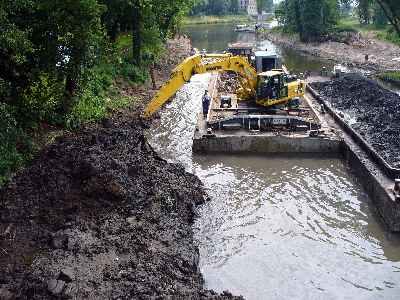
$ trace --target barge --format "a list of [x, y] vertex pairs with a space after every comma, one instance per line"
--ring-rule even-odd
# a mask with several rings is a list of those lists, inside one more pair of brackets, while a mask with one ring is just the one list
[[299, 98], [297, 108], [271, 109], [266, 109], [247, 102], [240, 102], [234, 93], [223, 93], [218, 89], [224, 84], [220, 74], [212, 75], [209, 85], [209, 90], [212, 100], [206, 115], [199, 113], [193, 141], [193, 152], [198, 153], [309, 153], [339, 154], [341, 150], [341, 139], [330, 126], [323, 121], [304, 96]]

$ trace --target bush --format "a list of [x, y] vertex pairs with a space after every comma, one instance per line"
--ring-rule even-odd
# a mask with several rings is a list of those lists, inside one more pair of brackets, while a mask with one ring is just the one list
[[400, 37], [397, 33], [393, 28], [390, 28], [390, 29], [384, 32], [379, 32], [377, 35], [377, 36], [379, 39], [388, 41], [398, 45], [400, 45]]
[[115, 71], [114, 67], [110, 64], [103, 64], [87, 71], [84, 75], [81, 92], [75, 97], [75, 102], [71, 111], [66, 117], [65, 121], [67, 129], [76, 129], [86, 123], [97, 121], [105, 117], [106, 111], [106, 102], [105, 100], [106, 92], [113, 82]]
[[148, 72], [144, 68], [140, 68], [134, 65], [128, 61], [123, 61], [119, 66], [119, 75], [129, 81], [137, 83], [142, 83], [146, 81], [148, 77]]
[[0, 148], [0, 186], [4, 184], [11, 172], [19, 167], [21, 167], [26, 160], [31, 158], [32, 146], [24, 132], [18, 127], [11, 107], [3, 103], [0, 103], [0, 141], [1, 139]]
[[63, 87], [61, 83], [47, 73], [41, 73], [22, 94], [17, 107], [19, 123], [25, 127], [35, 127], [39, 122], [48, 121], [52, 121], [56, 119], [56, 110], [58, 109], [63, 93]]
[[358, 33], [359, 31], [355, 28], [350, 25], [339, 25], [334, 28], [333, 33], [348, 33], [346, 32], [354, 33]]
[[0, 77], [0, 99], [4, 99], [8, 97], [9, 97], [10, 91], [10, 84]]
[[393, 72], [386, 72], [378, 75], [379, 78], [385, 81], [395, 82], [396, 83], [400, 83], [400, 72], [396, 71], [391, 71]]

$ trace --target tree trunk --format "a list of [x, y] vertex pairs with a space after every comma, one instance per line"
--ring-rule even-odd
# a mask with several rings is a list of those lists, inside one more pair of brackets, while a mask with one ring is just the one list
[[398, 15], [397, 17], [394, 13], [394, 8], [389, 6], [389, 3], [388, 6], [390, 7], [386, 7], [385, 2], [381, 0], [377, 0], [378, 4], [380, 5], [388, 19], [395, 29], [399, 37], [400, 37], [400, 20]]
[[115, 21], [113, 25], [112, 26], [110, 34], [109, 32], [110, 36], [111, 42], [115, 43], [119, 32], [119, 24], [116, 22]]
[[141, 64], [141, 18], [140, 7], [139, 3], [135, 3], [133, 7], [133, 11], [132, 30], [132, 40], [133, 58], [133, 62], [136, 66], [140, 66]]
[[62, 105], [62, 109], [64, 113], [66, 113], [70, 112], [73, 106], [73, 99], [75, 95], [76, 89], [77, 91], [77, 86], [76, 81], [72, 78], [71, 74], [67, 75], [65, 89], [64, 97]]
[[155, 67], [153, 62], [150, 66], [150, 73], [153, 89], [156, 90], [157, 88], [155, 74]]

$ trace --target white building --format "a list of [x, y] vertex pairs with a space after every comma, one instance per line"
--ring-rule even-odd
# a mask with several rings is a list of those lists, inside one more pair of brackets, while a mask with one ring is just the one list
[[257, 1], [255, 0], [238, 0], [239, 2], [239, 9], [247, 11], [248, 14], [252, 16], [256, 16], [258, 15], [257, 8]]

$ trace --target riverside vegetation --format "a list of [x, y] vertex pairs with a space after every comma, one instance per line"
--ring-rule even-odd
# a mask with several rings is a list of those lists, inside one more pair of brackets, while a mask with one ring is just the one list
[[[38, 0], [3, 0], [0, 5], [0, 85], [0, 185], [4, 183], [13, 171], [24, 165], [40, 147], [42, 143], [37, 137], [44, 133], [78, 129], [82, 125], [103, 119], [110, 111], [129, 104], [135, 98], [122, 96], [117, 86], [118, 78], [122, 78], [131, 83], [141, 83], [147, 79], [149, 67], [163, 54], [165, 41], [175, 33], [181, 20], [193, 4], [192, 0], [157, 1], [151, 0], [74, 0], [60, 1]], [[120, 34], [125, 32], [130, 32], [130, 36]], [[49, 135], [45, 134], [44, 143]]]

